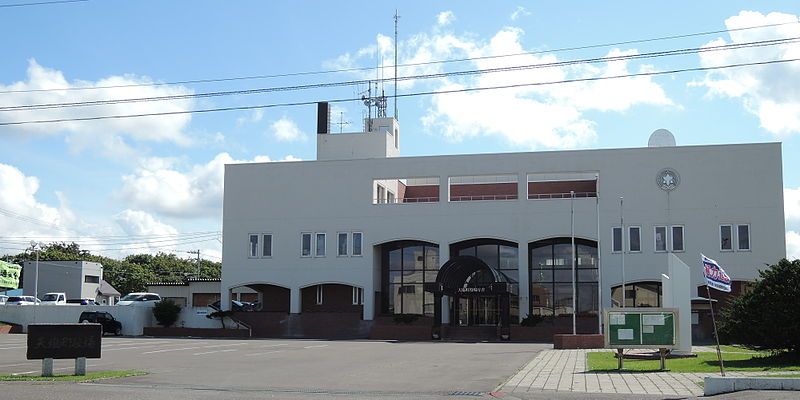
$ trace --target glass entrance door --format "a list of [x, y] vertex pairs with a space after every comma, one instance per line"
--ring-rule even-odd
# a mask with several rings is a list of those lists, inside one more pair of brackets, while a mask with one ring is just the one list
[[470, 299], [472, 304], [471, 311], [471, 324], [477, 326], [496, 326], [499, 322], [499, 311], [498, 307], [499, 303], [496, 296], [478, 296]]

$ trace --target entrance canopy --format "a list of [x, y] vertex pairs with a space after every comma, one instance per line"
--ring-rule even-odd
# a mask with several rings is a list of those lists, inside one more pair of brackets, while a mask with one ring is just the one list
[[[516, 289], [504, 274], [488, 265], [479, 258], [472, 256], [456, 256], [447, 261], [440, 269], [437, 275], [436, 282], [425, 284], [425, 290], [438, 295], [459, 296], [463, 297], [473, 295], [502, 295], [517, 294]], [[491, 278], [491, 282], [477, 285], [467, 285], [467, 279], [477, 271], [485, 271]]]

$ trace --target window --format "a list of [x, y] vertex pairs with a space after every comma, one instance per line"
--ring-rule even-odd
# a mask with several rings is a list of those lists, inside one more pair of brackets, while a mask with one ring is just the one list
[[311, 252], [312, 234], [310, 233], [301, 233], [301, 257], [311, 257]]
[[384, 187], [378, 184], [377, 189], [377, 204], [381, 204], [385, 203], [385, 195], [386, 191]]
[[671, 226], [671, 237], [672, 251], [676, 252], [680, 252], [684, 251], [684, 226]]
[[258, 257], [258, 247], [259, 235], [257, 234], [250, 234], [249, 237], [249, 248], [248, 257], [253, 258]]
[[720, 225], [720, 251], [732, 251], [733, 249], [732, 245], [733, 239], [733, 233], [731, 225]]
[[337, 251], [337, 255], [340, 256], [347, 256], [348, 254], [348, 234], [346, 233], [338, 233], [337, 236], [337, 244], [338, 242]]
[[360, 232], [353, 232], [352, 235], [352, 255], [355, 256], [361, 256], [362, 254], [362, 233]]
[[737, 225], [737, 234], [738, 244], [737, 249], [740, 251], [750, 251], [750, 246], [749, 225], [745, 224]]
[[272, 234], [263, 234], [262, 236], [263, 240], [262, 249], [262, 257], [272, 257]]
[[641, 228], [637, 226], [630, 226], [629, 229], [629, 252], [641, 252]]
[[83, 282], [88, 283], [100, 284], [100, 280], [99, 276], [90, 275], [86, 275]]
[[355, 305], [363, 305], [364, 300], [363, 295], [363, 288], [353, 287], [352, 294], [352, 304]]
[[316, 288], [316, 304], [318, 305], [322, 305], [323, 303], [323, 285], [317, 285]]
[[654, 248], [655, 252], [667, 252], [667, 230], [666, 226], [654, 226]]
[[612, 252], [622, 252], [622, 227], [612, 227]]
[[318, 257], [324, 257], [326, 254], [326, 233], [316, 233], [315, 256]]

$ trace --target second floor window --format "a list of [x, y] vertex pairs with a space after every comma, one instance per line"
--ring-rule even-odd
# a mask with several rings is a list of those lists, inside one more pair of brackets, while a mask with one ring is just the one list
[[348, 233], [337, 233], [337, 256], [348, 256]]
[[315, 257], [324, 257], [326, 254], [326, 233], [316, 233]]
[[301, 233], [301, 257], [311, 257], [312, 237], [312, 233]]
[[737, 249], [741, 251], [750, 251], [750, 244], [749, 225], [743, 224], [741, 225], [737, 225], [737, 234], [738, 244]]
[[641, 228], [637, 226], [630, 226], [629, 229], [629, 252], [641, 252]]
[[362, 254], [362, 238], [363, 236], [361, 232], [353, 232], [352, 235], [352, 255], [355, 256], [361, 256]]
[[671, 226], [671, 237], [672, 251], [676, 252], [680, 252], [684, 251], [684, 226]]
[[257, 234], [250, 234], [249, 237], [249, 247], [248, 256], [252, 258], [258, 257], [259, 245], [259, 235]]
[[667, 226], [654, 226], [654, 248], [655, 252], [667, 252]]
[[612, 227], [612, 252], [622, 252], [622, 227]]
[[720, 225], [720, 250], [725, 251], [733, 251], [733, 233], [731, 225]]
[[272, 234], [263, 234], [262, 237], [262, 257], [272, 257]]

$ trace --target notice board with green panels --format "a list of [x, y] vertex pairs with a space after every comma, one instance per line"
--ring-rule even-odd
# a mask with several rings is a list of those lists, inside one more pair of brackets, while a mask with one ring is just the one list
[[613, 348], [674, 348], [678, 345], [676, 332], [677, 332], [678, 310], [670, 308], [615, 308], [606, 311], [606, 336], [606, 347]]

